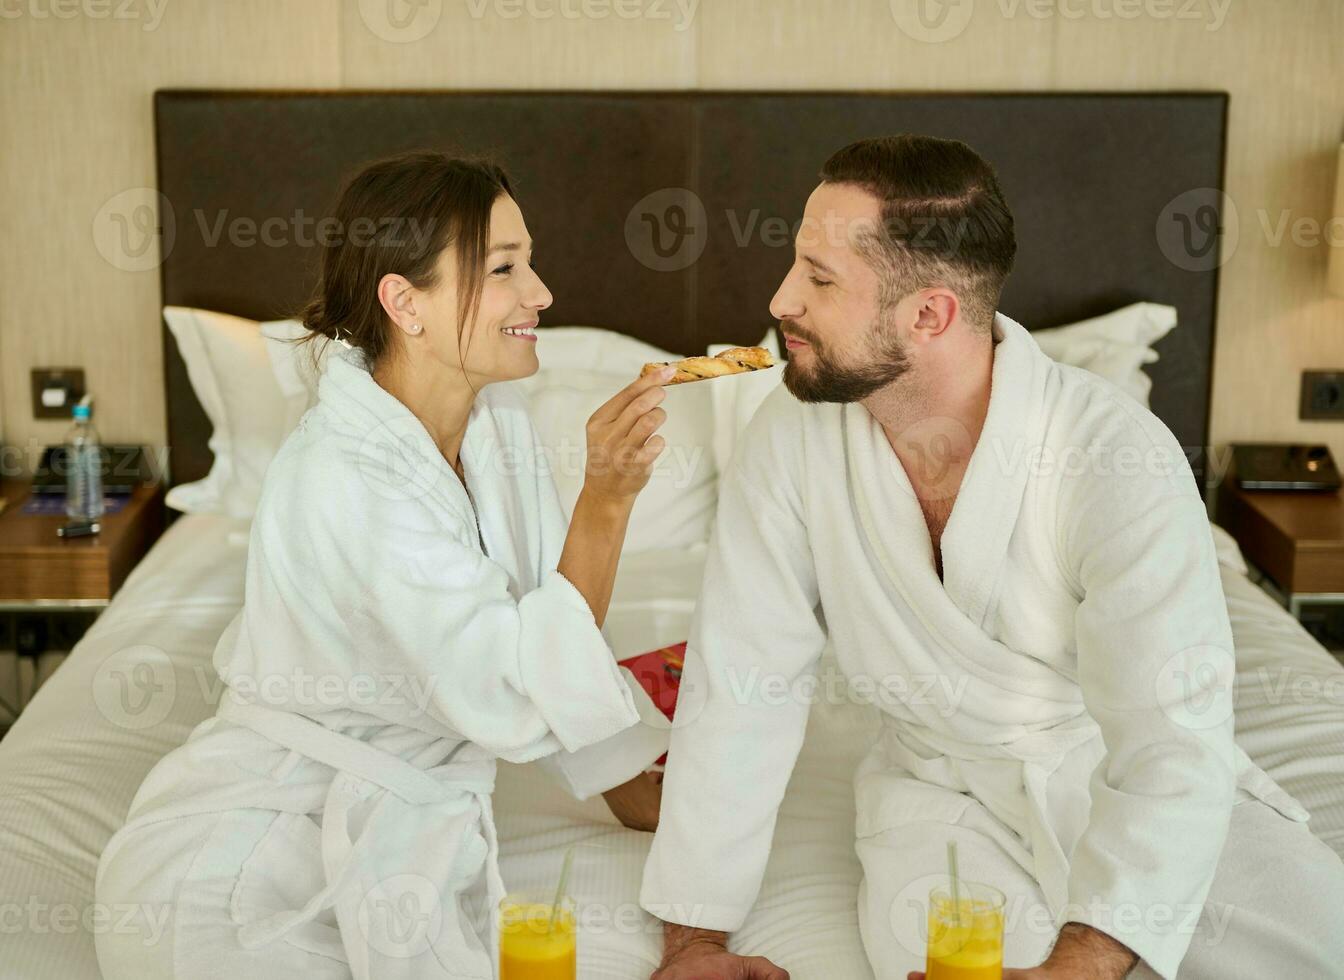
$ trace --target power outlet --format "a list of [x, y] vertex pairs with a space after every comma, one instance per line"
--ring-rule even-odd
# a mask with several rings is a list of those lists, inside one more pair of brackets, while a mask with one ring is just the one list
[[84, 371], [80, 368], [34, 368], [31, 372], [32, 405], [34, 418], [70, 418], [73, 406], [86, 394]]
[[1304, 371], [1302, 377], [1299, 417], [1305, 420], [1344, 419], [1344, 372]]

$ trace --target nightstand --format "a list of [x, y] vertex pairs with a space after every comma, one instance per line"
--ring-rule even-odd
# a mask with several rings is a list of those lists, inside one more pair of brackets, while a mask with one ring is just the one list
[[[101, 534], [68, 540], [58, 537], [55, 530], [65, 522], [65, 516], [22, 513], [31, 491], [27, 482], [0, 480], [0, 493], [9, 503], [0, 516], [0, 618], [7, 619], [12, 632], [27, 628], [42, 635], [38, 647], [65, 648], [76, 638], [68, 624], [82, 622], [85, 626], [107, 605], [129, 573], [164, 529], [164, 490], [161, 484], [138, 486], [119, 512], [103, 516]], [[15, 643], [20, 652], [31, 652], [32, 641]]]
[[1340, 645], [1340, 637], [1323, 635], [1344, 632], [1344, 625], [1331, 626], [1330, 619], [1344, 624], [1344, 500], [1338, 491], [1267, 491], [1243, 490], [1230, 478], [1219, 487], [1216, 506], [1216, 519], [1236, 540], [1247, 560], [1268, 576], [1274, 588], [1268, 589], [1323, 642], [1332, 638], [1334, 647]]

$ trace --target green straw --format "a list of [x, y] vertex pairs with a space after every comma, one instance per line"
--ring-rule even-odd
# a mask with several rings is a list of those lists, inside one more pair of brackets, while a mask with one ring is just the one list
[[548, 932], [553, 931], [560, 904], [566, 893], [566, 887], [571, 870], [575, 851], [579, 848], [592, 848], [604, 850], [611, 849], [608, 845], [586, 842], [576, 842], [567, 849], [563, 860], [561, 873], [551, 907], [551, 911], [548, 920]]
[[956, 845], [955, 841], [948, 841], [947, 848], [948, 866], [953, 905], [956, 912], [956, 922], [960, 926], [960, 910], [959, 881]]
[[578, 845], [573, 845], [566, 851], [563, 861], [562, 869], [551, 908], [551, 913], [548, 922], [547, 933], [554, 931], [555, 921], [561, 901], [564, 895], [569, 875], [571, 870], [573, 857], [575, 849]]

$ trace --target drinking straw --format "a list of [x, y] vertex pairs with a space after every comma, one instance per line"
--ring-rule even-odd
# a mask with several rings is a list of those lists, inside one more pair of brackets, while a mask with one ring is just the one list
[[563, 860], [562, 869], [552, 905], [547, 929], [548, 933], [554, 930], [557, 912], [561, 901], [564, 895], [573, 860], [574, 851], [577, 845], [572, 845], [566, 852]]
[[957, 861], [956, 841], [948, 841], [947, 848], [948, 866], [953, 905], [956, 912], [956, 923], [960, 924], [960, 914], [961, 910], [959, 892], [959, 879]]
[[587, 842], [576, 842], [567, 849], [563, 860], [561, 873], [557, 886], [548, 921], [548, 932], [554, 929], [554, 925], [559, 906], [566, 893], [567, 882], [571, 871], [574, 853], [578, 848], [590, 848], [604, 850], [611, 850], [609, 845]]

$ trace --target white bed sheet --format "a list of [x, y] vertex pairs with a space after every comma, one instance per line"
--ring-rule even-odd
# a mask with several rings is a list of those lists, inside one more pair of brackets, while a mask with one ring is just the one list
[[214, 676], [209, 661], [217, 638], [241, 604], [247, 522], [212, 516], [195, 516], [176, 521], [134, 570], [106, 611], [37, 693], [0, 745], [0, 963], [4, 979], [78, 980], [98, 978], [92, 930], [114, 928], [117, 922], [93, 919], [93, 881], [101, 849], [124, 818], [137, 787], [157, 760], [185, 739], [192, 728], [213, 711], [200, 685]]
[[[758, 903], [741, 931], [732, 936], [732, 947], [782, 963], [796, 980], [872, 980], [858, 934], [857, 894], [861, 871], [854, 849], [852, 772], [876, 733], [877, 719], [868, 709], [819, 702], [811, 714], [808, 735], [780, 812], [772, 854]], [[528, 766], [501, 765], [495, 797], [506, 884], [521, 889], [553, 887], [569, 845], [587, 844], [576, 851], [570, 889], [581, 908], [582, 941], [579, 974], [585, 980], [645, 980], [656, 966], [661, 948], [661, 923], [639, 910], [637, 894], [651, 836], [623, 828], [599, 799], [579, 803]], [[607, 637], [619, 659], [686, 638], [706, 554], [702, 546], [681, 552], [647, 552], [624, 558], [606, 625]], [[837, 670], [829, 657], [821, 669]]]
[[1247, 753], [1310, 812], [1310, 829], [1344, 858], [1344, 665], [1318, 642], [1280, 605], [1246, 576], [1246, 566], [1230, 535], [1215, 526], [1223, 569], [1222, 579], [1234, 632], [1237, 660], [1235, 695], [1236, 739]]
[[[211, 712], [219, 692], [209, 663], [215, 640], [239, 606], [246, 553], [246, 522], [196, 515], [178, 520], [136, 569], [106, 613], [37, 695], [0, 746], [0, 975], [21, 980], [98, 978], [91, 929], [115, 927], [115, 919], [92, 919], [92, 877], [102, 846], [121, 820], [147, 769]], [[860, 868], [853, 851], [852, 772], [877, 724], [869, 709], [822, 703], [814, 707], [805, 746], [783, 805], [770, 864], [757, 908], [733, 941], [739, 949], [769, 956], [801, 980], [869, 980], [872, 976], [858, 940], [856, 905]], [[1250, 754], [1313, 812], [1312, 830], [1344, 855], [1344, 670], [1287, 613], [1245, 577], [1234, 543], [1219, 533], [1220, 554], [1238, 648], [1238, 738]], [[653, 968], [660, 945], [659, 926], [637, 907], [638, 884], [650, 837], [620, 827], [599, 800], [577, 803], [533, 767], [501, 765], [496, 800], [506, 882], [518, 889], [552, 883], [569, 845], [592, 844], [577, 851], [571, 890], [585, 907], [580, 975], [587, 980], [643, 980]], [[685, 638], [704, 555], [702, 548], [636, 555], [624, 560], [608, 622], [609, 640], [621, 656]]]

